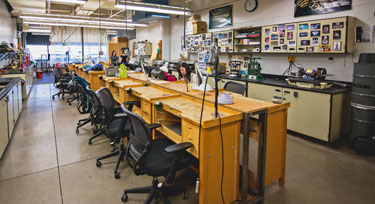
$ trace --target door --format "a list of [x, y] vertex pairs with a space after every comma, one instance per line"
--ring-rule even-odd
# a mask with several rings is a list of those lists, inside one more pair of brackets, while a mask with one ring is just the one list
[[13, 110], [14, 118], [14, 124], [15, 124], [18, 118], [19, 112], [19, 106], [18, 102], [19, 98], [18, 91], [18, 83], [12, 88], [13, 96], [13, 106], [14, 112]]
[[[19, 116], [22, 110], [23, 93], [22, 81], [19, 81], [17, 88], [18, 86], [18, 114]], [[26, 85], [24, 82], [24, 86]]]
[[329, 141], [330, 110], [331, 97], [330, 94], [325, 94], [308, 91], [304, 91], [300, 90], [284, 88], [283, 93], [286, 102], [290, 102], [290, 107], [288, 110], [287, 129], [313, 137], [325, 141]]
[[0, 100], [0, 158], [1, 158], [4, 152], [9, 141], [8, 136], [8, 125], [7, 106], [7, 97], [4, 97], [4, 98]]
[[8, 134], [9, 139], [11, 138], [14, 126], [14, 105], [13, 90], [12, 90], [8, 93], [7, 98], [7, 102], [8, 122], [8, 126], [9, 136]]
[[282, 92], [283, 88], [275, 86], [266, 85], [253, 83], [248, 83], [248, 97], [251, 98], [269, 102], [273, 102], [273, 100], [278, 100], [282, 101]]

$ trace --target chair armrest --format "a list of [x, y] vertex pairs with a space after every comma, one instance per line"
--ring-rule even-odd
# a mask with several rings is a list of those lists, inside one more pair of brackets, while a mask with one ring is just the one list
[[151, 130], [161, 127], [161, 124], [157, 123], [153, 123], [155, 124], [147, 124], [147, 127]]
[[169, 153], [179, 152], [180, 151], [184, 151], [192, 147], [193, 145], [192, 143], [188, 142], [182, 142], [184, 143], [180, 143], [172, 145], [171, 145], [165, 148], [165, 151]]
[[128, 105], [136, 105], [141, 103], [138, 101], [128, 101], [121, 104]]
[[119, 114], [115, 114], [114, 117], [115, 119], [127, 117], [129, 116], [125, 113], [117, 113]]

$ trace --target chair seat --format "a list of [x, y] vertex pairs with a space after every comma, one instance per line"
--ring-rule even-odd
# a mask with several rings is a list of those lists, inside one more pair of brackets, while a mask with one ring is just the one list
[[[172, 164], [174, 153], [169, 153], [165, 151], [165, 148], [169, 146], [174, 144], [173, 142], [165, 138], [160, 139], [152, 140], [151, 148], [143, 160], [142, 170], [148, 175], [151, 176], [156, 177], [168, 175], [169, 170]], [[178, 162], [176, 171], [189, 167], [192, 163], [194, 157], [185, 151], [181, 156], [181, 158]]]
[[[106, 134], [109, 138], [114, 139], [119, 139], [121, 138], [116, 138], [118, 133], [121, 122], [121, 119], [117, 119], [113, 121], [109, 124], [109, 125], [106, 130]], [[131, 127], [130, 123], [127, 123], [125, 127], [124, 135], [122, 136], [128, 136], [130, 132], [131, 128]]]

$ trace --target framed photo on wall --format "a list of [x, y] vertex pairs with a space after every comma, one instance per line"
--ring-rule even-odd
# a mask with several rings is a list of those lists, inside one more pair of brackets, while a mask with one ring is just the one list
[[327, 1], [319, 0], [295, 0], [294, 8], [294, 17], [298, 17], [312, 15], [313, 15], [336, 12], [340, 11], [349, 10], [352, 8], [352, 0], [331, 0]]
[[229, 27], [233, 25], [233, 14], [232, 16], [233, 5], [230, 5], [226, 6], [210, 10], [209, 13], [209, 29], [213, 29], [220, 28]]

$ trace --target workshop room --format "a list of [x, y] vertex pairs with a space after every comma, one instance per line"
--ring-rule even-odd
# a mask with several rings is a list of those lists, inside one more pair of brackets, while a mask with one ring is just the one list
[[0, 0], [0, 204], [147, 204], [156, 203], [171, 204], [375, 204], [375, 0]]

